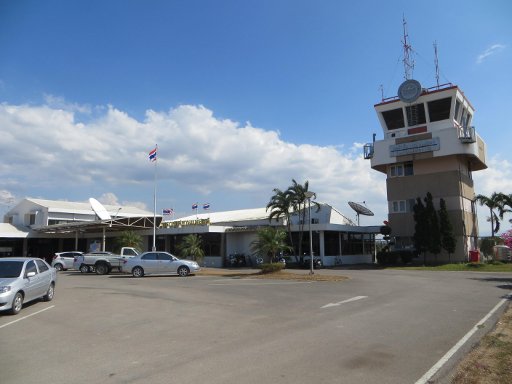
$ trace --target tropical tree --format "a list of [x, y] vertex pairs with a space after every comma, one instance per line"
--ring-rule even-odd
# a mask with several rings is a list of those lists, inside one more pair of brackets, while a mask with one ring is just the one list
[[505, 245], [512, 248], [512, 229], [510, 229], [500, 235], [500, 236], [503, 241]]
[[426, 262], [426, 252], [428, 248], [428, 226], [425, 207], [421, 198], [418, 197], [415, 204], [413, 208], [413, 217], [415, 221], [415, 231], [413, 236], [413, 240], [415, 248], [418, 253], [423, 253], [424, 257], [424, 265]]
[[499, 231], [500, 226], [499, 217], [503, 218], [503, 214], [507, 211], [504, 207], [504, 199], [506, 195], [502, 193], [493, 192], [491, 196], [489, 197], [479, 194], [475, 198], [475, 200], [480, 203], [481, 206], [485, 205], [489, 208], [490, 214], [489, 220], [491, 224], [491, 238]]
[[286, 243], [287, 232], [281, 228], [269, 227], [265, 227], [257, 231], [257, 239], [251, 243], [251, 250], [254, 255], [261, 256], [266, 262], [267, 260], [271, 263], [275, 260], [277, 255], [281, 252], [286, 252], [291, 251], [294, 249]]
[[178, 248], [182, 257], [191, 259], [201, 263], [205, 254], [205, 253], [202, 247], [202, 238], [196, 234], [189, 234], [183, 238], [182, 242], [179, 244]]
[[441, 238], [437, 213], [434, 207], [433, 198], [430, 192], [426, 192], [428, 193], [424, 199], [425, 203], [425, 212], [428, 228], [428, 251], [436, 256], [436, 262], [437, 260], [437, 256], [441, 250]]
[[280, 218], [284, 218], [285, 223], [287, 230], [290, 245], [293, 247], [293, 240], [291, 230], [291, 217], [293, 209], [293, 204], [292, 195], [287, 191], [283, 191], [277, 188], [273, 189], [274, 193], [266, 207], [267, 213], [270, 209], [269, 219], [269, 223], [274, 218], [278, 223]]
[[142, 236], [135, 232], [131, 230], [127, 230], [127, 231], [122, 232], [120, 236], [116, 238], [116, 247], [118, 252], [122, 247], [131, 247], [136, 248], [140, 250], [142, 248], [143, 240]]
[[448, 255], [448, 261], [450, 261], [451, 254], [455, 252], [457, 239], [454, 236], [453, 231], [453, 227], [451, 222], [449, 218], [445, 200], [442, 197], [440, 200], [440, 208], [438, 213], [439, 219], [439, 227], [441, 238], [441, 245], [443, 249], [447, 251]]
[[[512, 194], [505, 195], [507, 194], [500, 193], [501, 200], [502, 204], [501, 209], [502, 207], [502, 211], [500, 213], [502, 214], [502, 218], [503, 218], [503, 214], [508, 212], [512, 212]], [[510, 219], [509, 222], [512, 223], [512, 219]], [[504, 208], [507, 207], [509, 208]]]
[[[305, 223], [306, 223], [307, 210], [308, 206], [308, 201], [310, 201], [307, 197], [307, 193], [309, 190], [309, 181], [305, 181], [304, 185], [300, 184], [294, 179], [292, 179], [292, 185], [288, 188], [287, 192], [291, 197], [293, 212], [298, 213], [299, 217], [299, 230], [298, 249], [298, 253], [302, 261], [302, 243]], [[320, 206], [317, 202], [311, 201], [312, 205], [314, 205], [318, 213]]]

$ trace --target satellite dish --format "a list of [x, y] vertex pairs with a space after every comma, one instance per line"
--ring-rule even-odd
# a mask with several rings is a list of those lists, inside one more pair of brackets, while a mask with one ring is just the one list
[[91, 207], [100, 220], [110, 220], [111, 218], [110, 214], [109, 214], [105, 208], [100, 202], [93, 198], [89, 198], [89, 202], [91, 206]]
[[421, 84], [416, 80], [410, 79], [403, 82], [399, 87], [398, 91], [398, 95], [399, 99], [405, 103], [411, 103], [417, 100], [422, 93], [422, 89]]
[[358, 203], [354, 202], [348, 202], [349, 206], [356, 212], [357, 216], [358, 226], [359, 224], [359, 215], [371, 216], [375, 215], [374, 214], [371, 210], [364, 206]]

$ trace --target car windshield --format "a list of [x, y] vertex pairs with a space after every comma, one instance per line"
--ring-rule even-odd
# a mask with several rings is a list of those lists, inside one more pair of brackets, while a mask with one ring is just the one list
[[19, 277], [21, 273], [23, 266], [24, 262], [22, 261], [1, 261], [0, 264], [0, 278], [10, 278]]

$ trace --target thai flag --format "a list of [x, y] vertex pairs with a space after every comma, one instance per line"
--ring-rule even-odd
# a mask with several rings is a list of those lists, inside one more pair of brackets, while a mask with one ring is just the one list
[[173, 209], [171, 208], [169, 209], [163, 209], [163, 215], [169, 215], [173, 214]]
[[210, 204], [209, 203], [205, 203], [204, 205], [203, 203], [203, 208], [204, 210], [208, 210], [210, 208]]
[[192, 205], [192, 209], [194, 210], [198, 209], [198, 205], [199, 204], [195, 203]]
[[156, 147], [151, 151], [149, 153], [149, 160], [153, 162], [157, 160], [157, 149]]

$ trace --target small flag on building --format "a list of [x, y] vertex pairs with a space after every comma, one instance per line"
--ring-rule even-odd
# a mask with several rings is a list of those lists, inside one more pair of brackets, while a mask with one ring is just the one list
[[153, 162], [157, 160], [157, 147], [156, 147], [151, 151], [149, 153], [149, 159], [152, 163]]
[[195, 210], [199, 209], [198, 208], [198, 204], [196, 203], [195, 203], [192, 205], [192, 209]]
[[172, 210], [174, 209], [170, 208], [168, 209], [163, 209], [163, 215], [172, 215], [174, 211]]
[[204, 210], [208, 210], [210, 208], [210, 204], [209, 203], [205, 203], [204, 202], [203, 207]]

